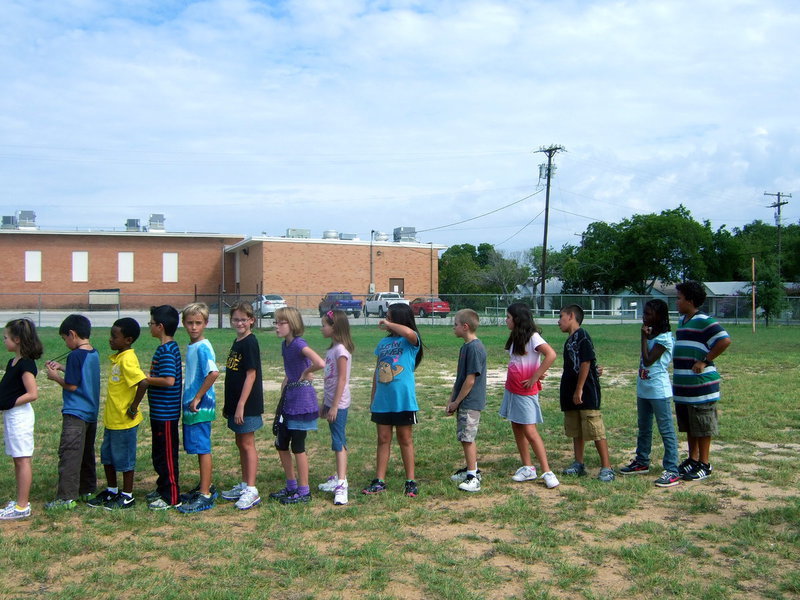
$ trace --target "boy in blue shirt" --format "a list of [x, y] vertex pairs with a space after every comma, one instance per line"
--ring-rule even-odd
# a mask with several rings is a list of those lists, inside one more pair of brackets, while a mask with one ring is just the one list
[[178, 429], [181, 407], [182, 377], [181, 353], [178, 345], [173, 338], [179, 324], [179, 315], [176, 309], [167, 305], [150, 308], [151, 318], [149, 324], [151, 336], [160, 340], [161, 344], [153, 354], [149, 376], [147, 377], [151, 427], [152, 431], [152, 459], [154, 468], [157, 474], [157, 489], [147, 495], [148, 507], [154, 510], [163, 510], [175, 507], [180, 504], [178, 452], [179, 448]]
[[198, 512], [213, 508], [217, 493], [212, 483], [211, 422], [216, 418], [216, 402], [214, 384], [219, 374], [214, 351], [210, 343], [204, 336], [204, 330], [208, 323], [209, 313], [208, 307], [202, 303], [193, 303], [185, 307], [182, 312], [183, 324], [191, 340], [186, 352], [186, 369], [183, 394], [183, 440], [185, 452], [198, 455], [200, 478], [198, 486], [187, 494], [182, 495], [182, 503], [178, 509], [182, 513]]
[[76, 499], [88, 500], [97, 488], [95, 446], [100, 397], [100, 370], [99, 355], [90, 342], [91, 324], [88, 318], [78, 314], [71, 314], [63, 321], [58, 331], [69, 351], [65, 366], [54, 360], [46, 363], [47, 377], [62, 387], [62, 430], [59, 448], [59, 476], [56, 499], [46, 504], [44, 509], [73, 509], [76, 505]]

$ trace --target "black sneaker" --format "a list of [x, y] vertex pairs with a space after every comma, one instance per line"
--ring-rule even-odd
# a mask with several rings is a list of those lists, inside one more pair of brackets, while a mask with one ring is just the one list
[[[461, 483], [466, 480], [468, 476], [466, 466], [454, 472], [451, 476], [451, 480], [457, 483]], [[477, 468], [477, 479], [480, 481], [482, 478], [481, 470]]]
[[[180, 494], [180, 499], [181, 503], [187, 502], [186, 503], [194, 501], [200, 494], [200, 488], [199, 484], [188, 492]], [[215, 486], [212, 484], [209, 489], [211, 500], [216, 500], [219, 496], [218, 492]]]
[[117, 494], [111, 492], [106, 489], [97, 494], [94, 498], [88, 500], [86, 504], [90, 507], [95, 508], [102, 508], [106, 502], [116, 497]]
[[688, 458], [678, 465], [678, 474], [682, 476], [692, 471], [696, 463], [693, 459]]
[[410, 497], [417, 497], [418, 493], [418, 489], [417, 484], [414, 480], [407, 480], [405, 483], [405, 488], [404, 492], [405, 496]]
[[134, 507], [135, 503], [135, 498], [132, 496], [128, 496], [122, 493], [120, 493], [108, 500], [103, 504], [103, 508], [110, 511], [121, 509], [129, 509]]
[[362, 490], [362, 493], [366, 495], [372, 495], [380, 493], [386, 491], [386, 484], [382, 480], [375, 478], [377, 479], [373, 479], [369, 486], [368, 486]]
[[288, 496], [284, 497], [280, 499], [280, 503], [286, 505], [290, 504], [305, 503], [310, 502], [312, 498], [310, 492], [306, 494], [302, 495], [296, 491]]
[[280, 490], [269, 494], [269, 498], [275, 500], [281, 501], [284, 499], [296, 494], [297, 489], [291, 490], [291, 491], [286, 488]]
[[650, 470], [649, 466], [635, 459], [626, 466], [619, 468], [619, 472], [624, 475], [635, 474], [647, 474]]
[[684, 474], [682, 477], [684, 481], [696, 481], [705, 479], [710, 476], [713, 470], [710, 464], [702, 463], [697, 462], [694, 466], [693, 470]]
[[148, 503], [153, 502], [160, 498], [161, 498], [161, 496], [158, 490], [153, 490], [146, 495], [145, 498]]

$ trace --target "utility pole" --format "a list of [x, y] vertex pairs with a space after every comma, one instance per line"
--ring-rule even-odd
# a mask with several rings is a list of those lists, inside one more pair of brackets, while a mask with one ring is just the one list
[[771, 208], [776, 208], [776, 213], [775, 218], [777, 229], [777, 267], [779, 281], [782, 281], [781, 272], [781, 228], [782, 224], [781, 219], [781, 207], [789, 202], [780, 200], [785, 197], [792, 198], [791, 194], [786, 194], [781, 192], [773, 193], [764, 192], [764, 196], [774, 196], [778, 199], [772, 204], [768, 206]]
[[552, 145], [548, 147], [543, 146], [537, 151], [547, 155], [547, 165], [540, 165], [540, 179], [541, 177], [541, 170], [544, 166], [546, 170], [546, 200], [544, 226], [544, 232], [541, 273], [541, 304], [540, 309], [544, 311], [546, 272], [546, 268], [548, 241], [549, 215], [550, 187], [552, 175], [555, 168], [553, 164], [553, 156], [560, 151], [565, 151], [564, 147], [560, 145]]

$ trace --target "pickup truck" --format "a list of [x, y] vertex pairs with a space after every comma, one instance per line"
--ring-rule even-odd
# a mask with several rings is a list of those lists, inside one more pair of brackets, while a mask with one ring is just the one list
[[351, 292], [328, 292], [322, 299], [318, 306], [320, 318], [330, 310], [341, 310], [357, 318], [361, 315], [362, 309], [362, 300], [353, 299]]
[[397, 292], [380, 292], [368, 296], [364, 305], [364, 313], [367, 317], [371, 314], [377, 314], [381, 319], [385, 316], [390, 305], [400, 303], [409, 305], [409, 301], [405, 299]]

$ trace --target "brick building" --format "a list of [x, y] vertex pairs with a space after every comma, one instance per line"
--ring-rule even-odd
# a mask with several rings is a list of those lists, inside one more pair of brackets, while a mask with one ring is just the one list
[[239, 297], [250, 300], [258, 293], [277, 293], [286, 296], [289, 304], [308, 309], [314, 307], [325, 292], [344, 290], [367, 295], [372, 281], [377, 291], [396, 290], [417, 295], [438, 291], [438, 254], [445, 246], [414, 242], [268, 237], [249, 237], [234, 234], [176, 233], [162, 230], [100, 231], [42, 231], [34, 227], [10, 226], [4, 222], [0, 235], [0, 309], [65, 308], [84, 310], [117, 302], [129, 310], [164, 303], [180, 306], [197, 298], [214, 305], [222, 291], [227, 301]]

